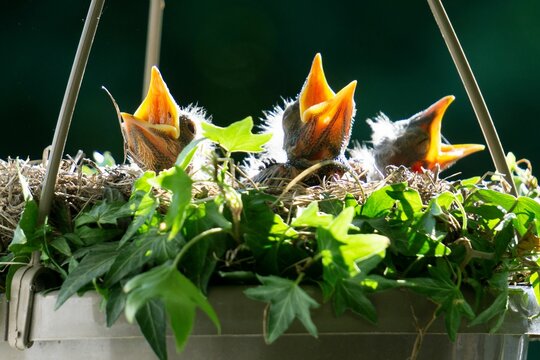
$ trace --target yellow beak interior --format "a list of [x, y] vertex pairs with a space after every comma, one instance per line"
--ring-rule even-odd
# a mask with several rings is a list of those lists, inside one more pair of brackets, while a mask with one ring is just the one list
[[153, 128], [161, 132], [165, 133], [173, 139], [177, 139], [180, 135], [179, 120], [179, 108], [171, 94], [158, 69], [154, 66], [151, 71], [151, 78], [148, 92], [146, 97], [133, 115], [136, 119], [147, 123], [146, 127]]

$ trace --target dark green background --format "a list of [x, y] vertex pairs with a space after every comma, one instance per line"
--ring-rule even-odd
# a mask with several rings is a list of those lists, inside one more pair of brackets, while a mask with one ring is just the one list
[[[277, 1], [169, 1], [166, 6], [160, 69], [180, 106], [195, 103], [205, 107], [217, 123], [223, 125], [250, 115], [257, 117], [285, 97], [295, 97], [305, 80], [314, 54], [321, 51], [328, 80], [336, 91], [352, 80], [358, 80], [356, 97], [357, 113], [353, 139], [368, 140], [370, 132], [364, 120], [382, 110], [394, 119], [407, 117], [446, 95], [453, 94], [457, 99], [448, 111], [443, 124], [444, 135], [453, 143], [485, 143], [462, 85], [426, 1]], [[0, 67], [3, 76], [0, 82], [1, 125], [0, 158], [11, 156], [39, 158], [43, 148], [51, 143], [57, 117], [89, 1], [19, 1], [3, 1], [0, 16]], [[505, 0], [451, 0], [445, 4], [483, 92], [505, 149], [540, 164], [538, 132], [540, 76], [540, 2], [536, 0], [509, 1]], [[110, 150], [117, 159], [122, 159], [122, 141], [115, 113], [110, 101], [100, 88], [103, 84], [112, 92], [123, 111], [133, 112], [140, 102], [148, 1], [114, 0], [106, 3], [75, 112], [66, 151], [72, 155], [80, 148], [86, 152]], [[447, 173], [462, 171], [465, 176], [480, 175], [494, 168], [486, 151], [465, 159]]]
[[[367, 141], [370, 136], [365, 120], [382, 110], [394, 119], [404, 118], [426, 107], [443, 96], [453, 94], [457, 98], [447, 113], [443, 126], [444, 135], [453, 143], [485, 143], [467, 97], [426, 1], [310, 1], [247, 1], [166, 1], [160, 69], [180, 106], [195, 102], [207, 109], [217, 124], [226, 124], [249, 115], [260, 118], [262, 110], [269, 109], [283, 97], [294, 97], [299, 92], [315, 53], [321, 51], [328, 80], [336, 92], [353, 79], [358, 80], [356, 97], [357, 113], [353, 138]], [[42, 149], [51, 142], [57, 117], [89, 1], [19, 1], [4, 2], [0, 16], [2, 80], [0, 86], [3, 126], [0, 156], [40, 157]], [[537, 129], [540, 106], [538, 99], [540, 75], [540, 1], [478, 1], [446, 1], [447, 9], [477, 77], [506, 151], [539, 163]], [[115, 1], [106, 3], [75, 112], [66, 151], [72, 155], [80, 148], [86, 152], [110, 150], [117, 159], [122, 159], [121, 137], [113, 106], [100, 88], [103, 84], [112, 92], [123, 111], [133, 112], [140, 102], [148, 1]], [[462, 161], [448, 172], [463, 171], [466, 176], [480, 174], [493, 169], [489, 153], [485, 151]]]

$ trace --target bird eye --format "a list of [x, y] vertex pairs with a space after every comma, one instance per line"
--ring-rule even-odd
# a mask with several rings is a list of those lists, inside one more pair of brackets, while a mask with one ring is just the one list
[[429, 140], [428, 138], [424, 138], [418, 142], [416, 146], [417, 148], [417, 152], [420, 154], [426, 154], [428, 150], [429, 144]]
[[187, 119], [187, 128], [190, 133], [191, 131], [191, 134], [195, 135], [196, 129], [195, 130], [195, 125], [193, 121], [189, 119]]

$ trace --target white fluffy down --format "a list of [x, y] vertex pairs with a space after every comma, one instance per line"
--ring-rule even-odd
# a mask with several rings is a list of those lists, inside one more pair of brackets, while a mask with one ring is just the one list
[[390, 120], [385, 114], [381, 112], [373, 119], [367, 119], [366, 121], [372, 130], [372, 142], [375, 147], [380, 144], [386, 139], [390, 140], [394, 140], [398, 135], [395, 128], [395, 123]]
[[264, 117], [260, 119], [261, 123], [259, 127], [261, 133], [272, 133], [272, 138], [263, 146], [265, 150], [257, 154], [250, 154], [241, 165], [242, 170], [251, 178], [252, 178], [264, 168], [271, 163], [287, 163], [287, 156], [283, 147], [284, 133], [282, 123], [283, 112], [293, 101], [289, 99], [283, 99], [283, 105], [276, 105], [272, 110], [263, 112]]
[[[201, 180], [207, 178], [208, 176], [207, 172], [203, 169], [210, 161], [214, 148], [214, 144], [207, 140], [201, 142], [191, 162], [191, 168], [190, 172], [193, 178], [197, 180]], [[206, 109], [193, 104], [191, 104], [184, 108], [180, 108], [180, 113], [189, 116], [194, 122], [196, 129], [196, 134], [194, 140], [202, 138], [202, 128], [201, 123], [204, 122], [211, 123], [211, 116], [206, 116]]]

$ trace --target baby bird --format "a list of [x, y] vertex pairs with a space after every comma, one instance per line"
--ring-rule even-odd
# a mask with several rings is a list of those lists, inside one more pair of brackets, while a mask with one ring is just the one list
[[[309, 74], [300, 93], [295, 101], [286, 101], [284, 109], [278, 107], [272, 112], [268, 113], [263, 125], [264, 129], [273, 133], [273, 137], [260, 157], [249, 159], [248, 172], [255, 182], [264, 183], [269, 179], [292, 179], [302, 171], [313, 165], [326, 160], [334, 160], [336, 165], [325, 166], [316, 174], [320, 177], [343, 173], [347, 166], [344, 153], [349, 143], [355, 110], [354, 95], [357, 81], [353, 81], [346, 86], [336, 94], [327, 83], [322, 65], [322, 59], [320, 54], [316, 54]], [[265, 167], [261, 172], [255, 173], [261, 166]]]
[[200, 134], [199, 126], [202, 121], [206, 121], [204, 111], [200, 108], [192, 106], [182, 109], [176, 103], [162, 77], [158, 69], [154, 66], [151, 71], [151, 78], [148, 92], [146, 97], [133, 115], [121, 111], [121, 129], [125, 145], [125, 150], [130, 161], [135, 163], [145, 170], [159, 171], [172, 167], [182, 149]]
[[437, 165], [442, 170], [446, 169], [462, 158], [476, 152], [483, 150], [486, 146], [477, 144], [465, 144], [453, 145], [442, 142], [441, 125], [443, 116], [446, 110], [456, 97], [446, 96], [435, 103], [425, 110], [414, 115], [408, 119], [392, 122], [382, 113], [373, 120], [366, 120], [373, 130], [372, 137], [373, 150], [364, 146], [356, 147], [350, 151], [352, 161], [360, 164], [364, 170], [368, 170], [368, 178], [374, 179], [383, 177], [385, 169], [388, 165], [405, 166], [416, 172], [420, 172], [424, 169], [434, 170]]

